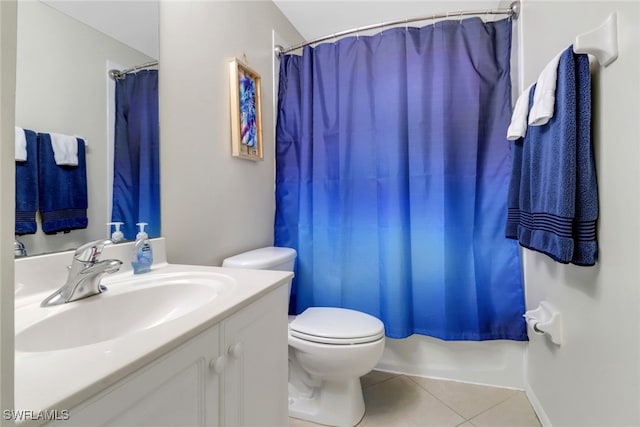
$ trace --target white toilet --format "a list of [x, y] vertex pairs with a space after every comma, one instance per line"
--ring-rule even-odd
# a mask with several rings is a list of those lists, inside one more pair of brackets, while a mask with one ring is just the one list
[[[384, 348], [384, 325], [380, 320], [367, 314], [348, 309], [321, 307], [310, 307], [298, 316], [289, 316], [289, 416], [331, 426], [355, 426], [361, 419], [365, 410], [360, 381], [360, 377], [370, 372], [381, 358]], [[223, 267], [293, 271], [297, 251], [291, 248], [265, 247], [224, 259]]]

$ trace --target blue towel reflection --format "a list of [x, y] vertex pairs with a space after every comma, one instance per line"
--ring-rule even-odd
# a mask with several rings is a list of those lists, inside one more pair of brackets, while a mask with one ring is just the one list
[[85, 145], [83, 140], [78, 137], [78, 166], [58, 166], [55, 162], [50, 135], [41, 132], [38, 136], [39, 142], [39, 185], [40, 191], [39, 198], [40, 210], [42, 217], [42, 230], [48, 234], [86, 228], [88, 224], [87, 211], [88, 204], [87, 199], [87, 191]]
[[15, 222], [15, 235], [33, 234], [37, 232], [36, 213], [38, 209], [38, 157], [37, 136], [35, 132], [30, 130], [24, 129], [26, 140], [27, 161], [16, 161], [15, 166], [15, 201], [16, 205]]

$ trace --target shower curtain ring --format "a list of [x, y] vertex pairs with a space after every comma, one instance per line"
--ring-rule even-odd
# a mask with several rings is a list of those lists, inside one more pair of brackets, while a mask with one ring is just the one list
[[405, 19], [405, 30], [407, 33], [408, 29], [408, 20], [409, 20], [407, 16]]

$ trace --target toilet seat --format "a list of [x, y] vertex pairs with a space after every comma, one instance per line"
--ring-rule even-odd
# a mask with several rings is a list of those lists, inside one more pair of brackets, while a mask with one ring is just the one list
[[310, 307], [289, 323], [289, 332], [291, 336], [304, 340], [317, 343], [339, 345], [361, 344], [376, 341], [384, 337], [384, 325], [379, 319], [364, 313], [348, 309], [328, 307]]

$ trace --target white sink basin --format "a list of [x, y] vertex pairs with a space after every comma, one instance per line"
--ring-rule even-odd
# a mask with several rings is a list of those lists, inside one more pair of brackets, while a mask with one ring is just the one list
[[129, 335], [161, 325], [186, 315], [209, 303], [218, 296], [232, 288], [234, 283], [233, 279], [223, 274], [196, 272], [184, 272], [159, 275], [137, 276], [125, 281], [121, 280], [108, 284], [109, 290], [101, 294], [54, 307], [25, 307], [23, 315], [37, 319], [15, 335], [15, 350], [23, 352], [41, 352], [61, 350], [94, 344]]

